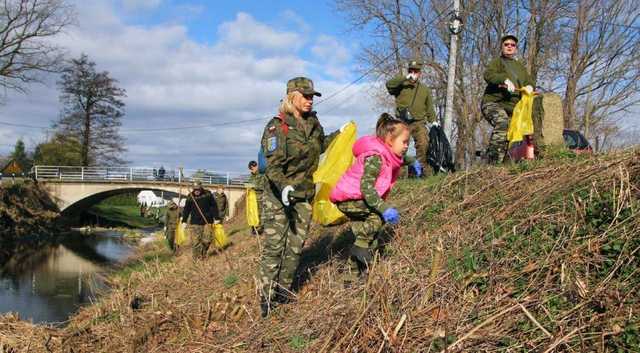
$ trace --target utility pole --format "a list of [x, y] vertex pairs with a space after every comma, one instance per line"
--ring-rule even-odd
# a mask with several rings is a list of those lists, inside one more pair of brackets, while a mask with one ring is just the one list
[[460, 0], [454, 0], [453, 9], [449, 25], [449, 29], [451, 33], [450, 40], [447, 86], [445, 111], [443, 123], [443, 129], [450, 142], [452, 138], [453, 126], [452, 120], [455, 84], [456, 64], [458, 40], [458, 34], [461, 32], [463, 23], [460, 17]]

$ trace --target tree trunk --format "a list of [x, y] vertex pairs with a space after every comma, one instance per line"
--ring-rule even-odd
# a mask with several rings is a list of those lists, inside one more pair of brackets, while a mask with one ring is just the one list
[[85, 113], [84, 122], [84, 128], [82, 146], [81, 154], [82, 162], [82, 166], [89, 166], [89, 152], [91, 129], [91, 117], [90, 112], [88, 109]]

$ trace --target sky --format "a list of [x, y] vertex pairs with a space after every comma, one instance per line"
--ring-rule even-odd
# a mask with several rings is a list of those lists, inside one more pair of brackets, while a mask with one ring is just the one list
[[[132, 166], [198, 169], [203, 168], [219, 171], [244, 172], [249, 160], [256, 158], [264, 125], [277, 111], [279, 100], [284, 96], [286, 81], [295, 76], [310, 76], [323, 97], [316, 100], [315, 108], [327, 134], [351, 119], [357, 122], [360, 134], [370, 133], [380, 112], [371, 95], [372, 82], [365, 80], [340, 91], [361, 74], [356, 59], [362, 39], [352, 32], [333, 8], [331, 0], [310, 2], [281, 1], [127, 0], [76, 0], [77, 23], [52, 41], [66, 49], [69, 58], [76, 58], [85, 52], [97, 65], [97, 70], [109, 72], [127, 92], [126, 110], [121, 131], [127, 142], [124, 158]], [[0, 124], [0, 154], [9, 154], [17, 138], [22, 138], [31, 150], [51, 132], [37, 127], [46, 127], [59, 117], [60, 106], [56, 84], [57, 76], [48, 76], [43, 84], [31, 84], [27, 95], [9, 91], [2, 92], [4, 104], [0, 106], [0, 122], [29, 125], [37, 128], [18, 127]], [[263, 119], [259, 121], [237, 123], [250, 119]], [[185, 128], [215, 124], [209, 127]], [[339, 91], [337, 95], [319, 102]]]

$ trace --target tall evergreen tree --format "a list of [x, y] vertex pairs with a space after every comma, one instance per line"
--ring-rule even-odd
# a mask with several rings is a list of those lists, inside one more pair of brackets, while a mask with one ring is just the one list
[[125, 140], [120, 134], [121, 119], [124, 115], [125, 103], [121, 100], [126, 97], [126, 91], [117, 86], [118, 81], [112, 78], [107, 71], [97, 72], [95, 63], [89, 60], [87, 54], [82, 54], [80, 58], [71, 60], [64, 70], [58, 85], [61, 91], [60, 100], [62, 104], [61, 118], [53, 125], [62, 136], [74, 138], [80, 143], [81, 149], [80, 153], [82, 165], [86, 166], [100, 164], [112, 165], [125, 163], [120, 156], [126, 150], [124, 146]]
[[22, 139], [18, 139], [14, 148], [14, 150], [11, 155], [11, 159], [15, 160], [19, 165], [25, 173], [29, 171], [32, 165], [32, 162], [26, 151], [25, 145]]

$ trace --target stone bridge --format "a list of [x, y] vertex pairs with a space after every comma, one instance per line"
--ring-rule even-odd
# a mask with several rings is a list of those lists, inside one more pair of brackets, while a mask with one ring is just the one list
[[245, 193], [244, 185], [247, 176], [239, 174], [208, 172], [204, 170], [173, 170], [160, 172], [156, 170], [147, 168], [79, 167], [68, 167], [36, 166], [32, 171], [34, 177], [49, 193], [52, 199], [63, 214], [72, 215], [87, 209], [105, 199], [115, 195], [127, 193], [136, 193], [146, 189], [162, 193], [168, 193], [167, 197], [187, 196], [192, 188], [193, 181], [198, 180], [202, 182], [204, 188], [213, 191], [222, 186], [228, 199], [230, 209], [228, 214], [234, 217], [236, 203]]

